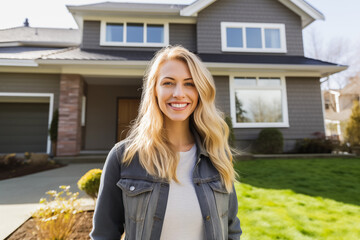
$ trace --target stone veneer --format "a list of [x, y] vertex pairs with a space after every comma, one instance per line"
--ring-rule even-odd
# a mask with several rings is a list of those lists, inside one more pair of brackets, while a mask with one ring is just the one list
[[62, 74], [60, 82], [60, 89], [59, 112], [58, 134], [57, 151], [57, 156], [68, 156], [75, 155], [79, 154], [81, 146], [81, 113], [83, 90], [84, 83], [83, 79], [81, 75], [73, 74]]

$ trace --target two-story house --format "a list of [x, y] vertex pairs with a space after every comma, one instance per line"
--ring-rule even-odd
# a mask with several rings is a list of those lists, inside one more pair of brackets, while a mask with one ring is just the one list
[[[142, 80], [145, 68], [156, 51], [169, 44], [180, 44], [197, 54], [204, 62], [214, 76], [217, 91], [216, 102], [219, 108], [232, 118], [237, 145], [242, 149], [248, 148], [263, 128], [279, 128], [283, 134], [285, 142], [284, 151], [292, 150], [296, 140], [311, 136], [313, 132], [325, 131], [319, 78], [345, 69], [345, 67], [304, 57], [302, 29], [316, 20], [323, 19], [323, 15], [303, 0], [199, 0], [187, 5], [181, 5], [107, 2], [80, 6], [67, 6], [79, 26], [79, 46], [67, 38], [65, 34], [77, 35], [72, 29], [62, 35], [59, 31], [56, 37], [29, 42], [14, 39], [0, 43], [0, 152], [12, 152], [31, 151], [50, 152], [50, 144], [47, 133], [54, 109], [59, 109], [59, 124], [57, 148], [58, 155], [78, 155], [79, 153], [110, 149], [114, 144], [125, 136], [123, 132], [136, 115], [141, 94]], [[34, 34], [40, 35], [40, 28]]]
[[346, 125], [351, 116], [354, 101], [360, 101], [360, 75], [358, 74], [348, 79], [350, 80], [344, 88], [335, 90], [327, 90], [323, 91], [323, 95], [325, 112], [325, 118], [326, 136], [328, 136], [342, 141], [346, 140], [345, 137]]

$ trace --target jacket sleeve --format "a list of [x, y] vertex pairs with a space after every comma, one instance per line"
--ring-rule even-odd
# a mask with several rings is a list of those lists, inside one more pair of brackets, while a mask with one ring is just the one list
[[242, 231], [240, 225], [240, 221], [238, 217], [237, 218], [238, 208], [238, 202], [236, 193], [234, 185], [233, 186], [233, 190], [230, 194], [229, 201], [228, 222], [228, 239], [231, 240], [239, 240], [242, 233]]
[[98, 195], [93, 220], [93, 228], [90, 234], [91, 239], [96, 240], [115, 239], [119, 239], [124, 231], [124, 224], [125, 220], [124, 213], [124, 209], [121, 189], [115, 184], [120, 180], [121, 166], [117, 155], [118, 145], [115, 145], [111, 150], [108, 155], [103, 168]]

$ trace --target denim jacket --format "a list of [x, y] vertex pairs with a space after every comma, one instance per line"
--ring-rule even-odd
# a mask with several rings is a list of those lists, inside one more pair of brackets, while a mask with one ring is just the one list
[[[102, 240], [119, 239], [123, 232], [126, 232], [125, 239], [132, 240], [159, 240], [163, 224], [169, 191], [169, 184], [166, 180], [154, 177], [148, 174], [145, 169], [141, 166], [137, 154], [128, 166], [122, 164], [121, 161], [125, 145], [121, 142], [114, 146], [108, 155], [103, 169], [97, 202], [94, 214], [93, 223], [93, 227], [90, 237], [95, 240]], [[219, 173], [212, 164], [207, 153], [201, 143], [200, 137], [194, 132], [197, 148], [197, 162], [194, 168], [193, 175], [193, 180], [203, 219], [206, 240], [240, 239], [241, 232], [240, 222], [236, 215], [237, 215], [238, 206], [236, 193], [233, 185], [233, 192], [229, 194], [221, 182]]]

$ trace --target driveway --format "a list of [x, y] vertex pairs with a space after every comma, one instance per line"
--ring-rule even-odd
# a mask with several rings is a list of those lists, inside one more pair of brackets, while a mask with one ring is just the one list
[[59, 185], [70, 185], [70, 192], [80, 192], [79, 198], [82, 198], [83, 204], [92, 204], [92, 200], [83, 192], [77, 188], [77, 182], [88, 170], [96, 168], [102, 169], [104, 163], [80, 163], [78, 164], [70, 164], [64, 167], [21, 177], [0, 181], [0, 239], [4, 239], [21, 225], [25, 221], [30, 217], [32, 212], [37, 208], [40, 198], [48, 196], [45, 193], [50, 190], [60, 190]]

